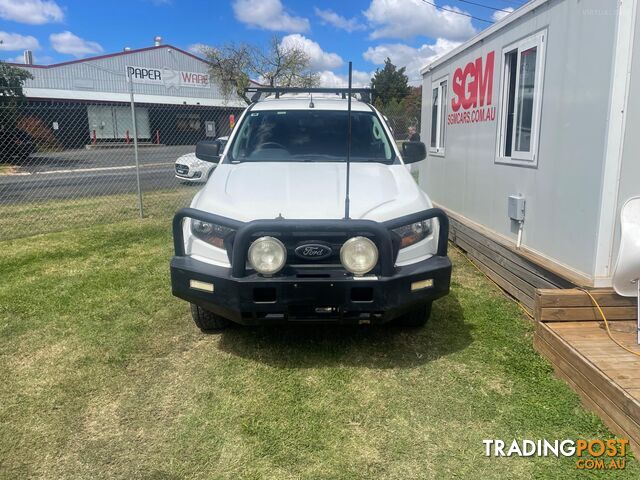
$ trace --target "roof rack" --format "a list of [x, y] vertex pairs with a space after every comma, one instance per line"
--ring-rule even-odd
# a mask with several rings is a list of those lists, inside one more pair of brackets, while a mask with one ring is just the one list
[[[281, 94], [290, 93], [333, 93], [337, 95], [341, 95], [344, 100], [349, 92], [349, 88], [344, 87], [340, 88], [310, 87], [250, 87], [245, 88], [245, 92], [254, 94], [251, 98], [252, 103], [260, 101], [262, 95], [271, 93], [275, 94], [275, 98], [279, 98]], [[371, 97], [373, 90], [370, 88], [351, 88], [351, 94], [360, 94], [360, 95], [363, 102], [370, 103]]]

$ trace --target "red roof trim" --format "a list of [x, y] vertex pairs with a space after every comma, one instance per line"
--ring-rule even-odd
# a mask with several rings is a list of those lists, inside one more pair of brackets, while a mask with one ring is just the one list
[[169, 44], [162, 44], [164, 45], [154, 46], [108, 54], [98, 56], [90, 57], [53, 64], [47, 65], [28, 65], [17, 63], [7, 62], [8, 64], [20, 67], [37, 68], [41, 68], [45, 69], [63, 66], [90, 61], [98, 60], [125, 55], [158, 49], [166, 48], [175, 50], [183, 54], [193, 58], [203, 63], [208, 64], [207, 61], [189, 52]]

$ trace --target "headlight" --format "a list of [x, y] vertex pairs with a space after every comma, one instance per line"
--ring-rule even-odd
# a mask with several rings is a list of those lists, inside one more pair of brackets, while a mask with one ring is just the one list
[[419, 222], [394, 229], [392, 230], [400, 236], [401, 240], [400, 248], [404, 248], [414, 244], [422, 240], [431, 234], [433, 230], [432, 222], [430, 219]]
[[373, 241], [365, 237], [353, 237], [346, 241], [343, 245], [340, 251], [340, 258], [343, 266], [350, 272], [356, 275], [364, 275], [373, 269], [377, 263], [378, 259], [378, 250]]
[[224, 248], [224, 241], [227, 236], [234, 231], [233, 229], [220, 225], [204, 222], [198, 220], [192, 219], [191, 224], [191, 233], [197, 238], [219, 248]]
[[273, 275], [282, 269], [285, 264], [287, 256], [285, 247], [280, 240], [269, 236], [265, 236], [257, 239], [250, 245], [248, 253], [248, 259], [251, 266], [259, 273], [266, 275]]

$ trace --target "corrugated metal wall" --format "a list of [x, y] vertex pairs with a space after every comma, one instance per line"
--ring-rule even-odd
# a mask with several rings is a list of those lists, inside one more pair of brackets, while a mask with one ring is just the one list
[[[35, 78], [26, 82], [25, 87], [98, 92], [129, 93], [129, 88], [126, 75], [126, 66], [145, 67], [208, 74], [207, 65], [201, 61], [169, 46], [162, 47], [99, 59], [95, 59], [47, 68], [21, 67], [28, 69]], [[214, 84], [204, 88], [176, 85], [170, 86], [135, 83], [135, 93], [140, 94], [197, 98], [219, 99], [223, 98], [218, 87]]]

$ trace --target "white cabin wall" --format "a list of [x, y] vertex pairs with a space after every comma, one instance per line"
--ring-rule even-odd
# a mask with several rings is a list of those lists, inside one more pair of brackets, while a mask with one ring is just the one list
[[[552, 0], [501, 29], [426, 73], [423, 80], [424, 95], [421, 137], [428, 144], [431, 123], [430, 112], [431, 81], [447, 74], [451, 85], [454, 71], [481, 56], [485, 59], [488, 52], [495, 51], [493, 102], [499, 112], [494, 122], [446, 126], [447, 139], [444, 157], [429, 155], [421, 167], [420, 183], [435, 202], [515, 242], [518, 226], [507, 216], [507, 196], [520, 193], [526, 197], [526, 216], [522, 246], [583, 276], [593, 278], [600, 200], [601, 176], [606, 136], [613, 52], [618, 4], [615, 0]], [[538, 159], [536, 168], [496, 164], [503, 47], [543, 29], [547, 29]]]

